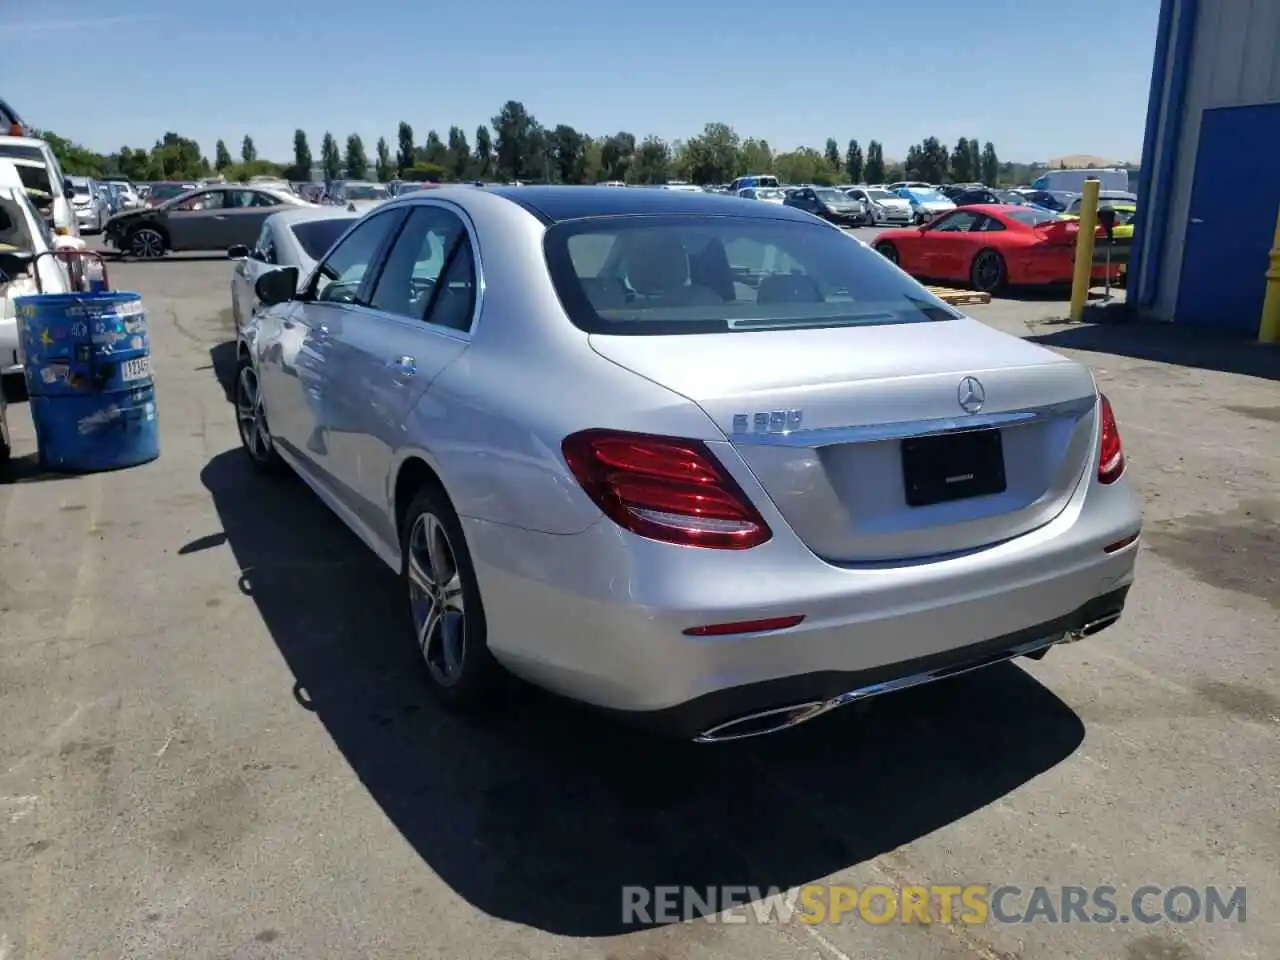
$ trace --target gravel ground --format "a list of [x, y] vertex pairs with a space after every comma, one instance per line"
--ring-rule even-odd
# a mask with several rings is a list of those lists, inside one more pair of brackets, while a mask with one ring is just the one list
[[[506, 715], [471, 724], [443, 714], [425, 700], [414, 654], [397, 629], [395, 581], [300, 483], [260, 481], [238, 452], [232, 413], [214, 372], [230, 360], [227, 263], [186, 257], [112, 267], [116, 286], [144, 293], [153, 330], [163, 454], [153, 465], [67, 480], [39, 474], [25, 405], [9, 407], [19, 454], [0, 505], [0, 960], [335, 958], [681, 960], [709, 958], [1181, 960], [1280, 957], [1280, 546], [1280, 363], [1262, 347], [1227, 347], [1170, 330], [1055, 325], [1064, 305], [1041, 298], [971, 308], [977, 318], [1090, 362], [1115, 405], [1148, 516], [1138, 581], [1120, 626], [1037, 662], [1006, 666], [846, 712], [775, 738], [716, 748], [649, 742], [543, 696], [523, 696]], [[1115, 885], [1122, 908], [1139, 885], [1247, 885], [1247, 922], [875, 925], [855, 918], [835, 924], [707, 922], [628, 927], [621, 912], [623, 885], [797, 885], [812, 882], [855, 884]]]

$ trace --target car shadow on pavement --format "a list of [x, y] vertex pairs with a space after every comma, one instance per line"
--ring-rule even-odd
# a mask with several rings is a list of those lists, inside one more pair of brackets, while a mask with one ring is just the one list
[[1087, 312], [1083, 324], [1056, 324], [1050, 331], [1031, 335], [1027, 339], [1048, 347], [1086, 351], [1280, 381], [1280, 346], [1260, 344], [1253, 339], [1217, 331], [1174, 324], [1124, 319], [1129, 315], [1112, 307], [1096, 307]]
[[209, 352], [211, 365], [216, 379], [221, 387], [228, 402], [234, 402], [234, 387], [236, 371], [238, 343], [234, 340], [220, 343], [210, 348]]
[[503, 709], [482, 719], [458, 718], [433, 704], [403, 613], [398, 579], [295, 477], [267, 478], [256, 473], [237, 448], [215, 456], [201, 472], [242, 575], [239, 588], [252, 598], [297, 683], [279, 693], [316, 714], [360, 781], [428, 867], [459, 895], [487, 914], [563, 936], [608, 936], [660, 925], [623, 917], [623, 887], [688, 886], [701, 892], [720, 885], [791, 888], [895, 849], [991, 803], [1062, 761], [1083, 741], [1083, 723], [1069, 707], [1018, 667], [1006, 663], [949, 682], [838, 712], [777, 736], [714, 746], [666, 741], [621, 727], [578, 706], [518, 685]]

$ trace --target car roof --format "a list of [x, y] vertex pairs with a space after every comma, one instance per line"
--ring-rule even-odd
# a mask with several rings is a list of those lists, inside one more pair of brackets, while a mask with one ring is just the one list
[[273, 214], [268, 218], [273, 222], [289, 224], [306, 221], [336, 219], [359, 219], [361, 213], [349, 211], [346, 207], [308, 207], [298, 206]]
[[812, 214], [779, 205], [764, 205], [742, 198], [719, 194], [590, 186], [491, 187], [485, 191], [502, 197], [524, 208], [548, 224], [569, 220], [597, 217], [662, 215], [712, 216], [731, 216], [811, 222]]

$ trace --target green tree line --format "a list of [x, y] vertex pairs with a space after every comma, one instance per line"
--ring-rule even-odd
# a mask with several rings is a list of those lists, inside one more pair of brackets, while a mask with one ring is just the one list
[[[470, 138], [462, 127], [452, 125], [444, 136], [432, 128], [420, 142], [409, 122], [400, 122], [393, 143], [380, 136], [371, 152], [358, 134], [342, 139], [326, 131], [320, 141], [319, 163], [327, 179], [408, 179], [440, 181], [492, 180], [580, 184], [609, 180], [637, 184], [657, 184], [676, 179], [702, 184], [724, 183], [744, 174], [774, 174], [783, 182], [824, 184], [921, 180], [935, 183], [981, 181], [991, 185], [1028, 182], [1043, 166], [1002, 163], [992, 143], [962, 137], [951, 149], [932, 136], [909, 148], [903, 161], [887, 160], [880, 141], [848, 139], [843, 149], [836, 138], [828, 138], [823, 149], [804, 147], [779, 153], [763, 138], [743, 137], [726, 123], [708, 123], [696, 136], [673, 142], [623, 131], [604, 136], [590, 135], [566, 124], [544, 125], [519, 101], [511, 100], [485, 125], [480, 125]], [[257, 175], [275, 175], [294, 180], [309, 180], [316, 161], [307, 132], [299, 128], [294, 135], [292, 162], [275, 162], [261, 158], [251, 137], [244, 135], [234, 156], [224, 140], [216, 141], [211, 162], [194, 140], [169, 131], [149, 149], [124, 146], [114, 153], [99, 154], [51, 132], [39, 134], [51, 143], [67, 173], [92, 176], [123, 175], [138, 180], [174, 180], [207, 177], [216, 172], [233, 181]]]

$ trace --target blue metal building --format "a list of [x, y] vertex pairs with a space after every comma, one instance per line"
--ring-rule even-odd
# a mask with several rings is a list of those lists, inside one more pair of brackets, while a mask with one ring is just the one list
[[1129, 269], [1128, 300], [1156, 319], [1256, 334], [1261, 316], [1266, 271], [1280, 205], [1280, 0], [1162, 0], [1143, 150], [1135, 244]]

